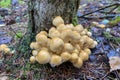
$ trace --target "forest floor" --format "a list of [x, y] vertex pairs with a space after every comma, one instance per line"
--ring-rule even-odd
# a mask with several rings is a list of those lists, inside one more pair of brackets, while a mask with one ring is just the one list
[[[111, 57], [115, 56], [120, 57], [120, 6], [116, 7], [117, 6], [116, 1], [108, 0], [103, 1], [101, 0], [96, 1], [92, 0], [84, 0], [80, 5], [78, 13], [77, 12], [78, 20], [79, 24], [81, 24], [90, 31], [91, 31], [93, 35], [92, 36], [96, 41], [97, 39], [98, 44], [96, 48], [92, 49], [92, 53], [88, 61], [84, 62], [84, 64], [80, 69], [74, 68], [72, 64], [68, 62], [54, 68], [51, 68], [49, 64], [45, 65], [41, 65], [37, 63], [33, 64], [29, 64], [29, 58], [27, 57], [28, 58], [21, 56], [25, 53], [19, 55], [19, 51], [13, 54], [7, 55], [2, 54], [2, 52], [0, 52], [0, 80], [8, 80], [6, 79], [15, 80], [42, 80], [40, 79], [51, 80], [55, 79], [62, 80], [67, 80], [65, 79], [71, 80], [75, 79], [80, 80], [120, 80], [120, 63], [116, 66], [118, 66], [118, 70], [116, 69], [112, 71], [111, 70], [110, 61], [110, 57]], [[16, 45], [16, 43], [20, 43], [19, 42], [26, 32], [28, 19], [27, 8], [26, 4], [20, 4], [18, 8], [18, 6], [14, 8], [10, 15], [1, 16], [0, 19], [0, 44], [8, 44], [10, 49], [13, 50]], [[102, 27], [98, 25], [96, 25], [92, 22], [96, 22], [100, 24], [102, 24], [106, 27]], [[112, 4], [116, 4], [111, 7], [106, 8], [106, 6], [107, 6]], [[89, 13], [89, 12], [93, 12], [94, 13]], [[114, 8], [115, 5], [116, 8]], [[3, 24], [8, 24], [6, 25]]]

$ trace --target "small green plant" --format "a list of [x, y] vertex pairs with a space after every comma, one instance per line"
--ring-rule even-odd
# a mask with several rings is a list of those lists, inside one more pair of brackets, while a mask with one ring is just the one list
[[104, 36], [109, 40], [115, 43], [120, 43], [120, 38], [119, 37], [115, 37], [113, 36], [108, 32], [104, 32]]
[[116, 19], [111, 21], [110, 22], [109, 24], [115, 25], [119, 23], [120, 21], [120, 16], [116, 17]]
[[0, 7], [4, 7], [5, 8], [10, 7], [11, 3], [11, 0], [4, 0], [0, 1]]
[[24, 37], [22, 36], [24, 35], [20, 32], [16, 33], [15, 37], [16, 39]]
[[72, 23], [74, 26], [78, 25], [78, 20], [77, 15], [76, 17], [72, 19]]
[[[1, 0], [0, 3], [0, 7], [2, 7], [7, 8], [11, 6], [11, 0]], [[17, 1], [21, 4], [24, 4], [24, 1], [20, 0]]]

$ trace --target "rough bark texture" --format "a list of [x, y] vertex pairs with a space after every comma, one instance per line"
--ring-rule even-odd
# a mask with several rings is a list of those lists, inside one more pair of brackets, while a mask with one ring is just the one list
[[62, 16], [64, 19], [66, 24], [67, 23], [72, 22], [73, 18], [77, 17], [76, 16], [76, 14], [79, 4], [79, 0], [31, 0], [29, 4], [31, 4], [28, 6], [32, 8], [31, 9], [30, 14], [31, 14], [30, 18], [33, 25], [31, 26], [35, 26], [34, 27], [33, 31], [34, 29], [36, 33], [37, 31], [37, 33], [42, 30], [48, 30], [52, 25], [51, 23], [53, 18], [56, 16]]

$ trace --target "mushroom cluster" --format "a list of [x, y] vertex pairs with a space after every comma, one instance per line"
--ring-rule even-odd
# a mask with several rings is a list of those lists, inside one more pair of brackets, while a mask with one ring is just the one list
[[5, 53], [9, 53], [10, 52], [10, 48], [7, 48], [9, 47], [5, 44], [1, 44], [0, 47], [0, 51], [3, 51]]
[[52, 22], [55, 27], [51, 27], [51, 28], [48, 33], [46, 31], [42, 31], [36, 35], [36, 42], [32, 42], [30, 45], [30, 48], [33, 49], [32, 54], [33, 56], [30, 57], [30, 62], [33, 63], [36, 61], [40, 64], [44, 64], [48, 63], [53, 67], [58, 66], [64, 62], [69, 61], [77, 68], [79, 68], [83, 65], [83, 61], [84, 61], [88, 60], [89, 56], [91, 53], [91, 52], [90, 48], [94, 48], [97, 44], [98, 43], [91, 38], [92, 33], [90, 32], [86, 29], [84, 29], [82, 25], [73, 26], [73, 24], [64, 24], [64, 20], [59, 16], [58, 16], [54, 18]]

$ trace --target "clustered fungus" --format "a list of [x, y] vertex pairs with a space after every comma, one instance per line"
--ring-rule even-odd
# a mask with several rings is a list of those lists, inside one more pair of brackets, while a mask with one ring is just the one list
[[58, 16], [54, 18], [52, 22], [55, 27], [51, 27], [51, 28], [48, 33], [46, 31], [42, 31], [36, 35], [36, 42], [32, 42], [30, 45], [30, 48], [33, 49], [32, 54], [33, 56], [30, 57], [30, 62], [33, 63], [36, 61], [40, 64], [45, 64], [49, 63], [52, 67], [58, 66], [64, 62], [69, 61], [73, 64], [74, 67], [79, 68], [83, 65], [83, 61], [84, 61], [88, 60], [90, 53], [91, 55], [91, 51], [90, 49], [95, 47], [97, 44], [97, 42], [91, 38], [92, 33], [90, 32], [86, 29], [84, 29], [82, 25], [73, 26], [73, 24], [65, 24], [63, 19], [59, 16]]
[[10, 53], [10, 48], [5, 44], [1, 44], [0, 47], [0, 51], [2, 51], [7, 54]]

